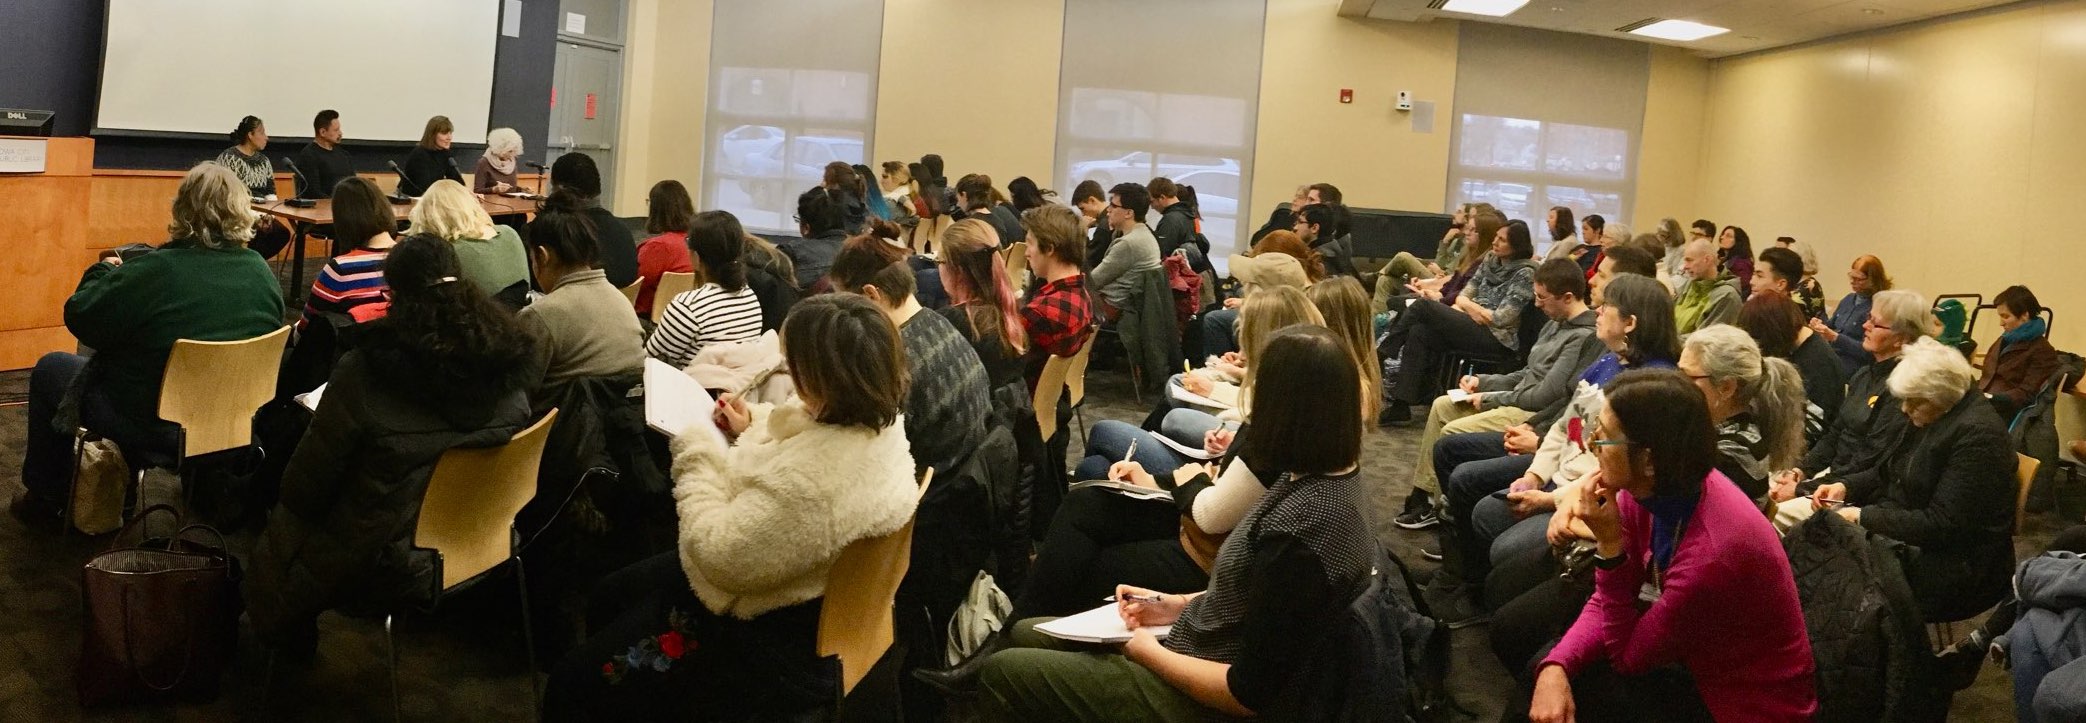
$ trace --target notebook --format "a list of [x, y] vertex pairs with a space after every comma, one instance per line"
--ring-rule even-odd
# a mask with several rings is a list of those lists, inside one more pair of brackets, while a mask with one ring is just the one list
[[1168, 392], [1177, 400], [1200, 407], [1220, 409], [1230, 409], [1234, 405], [1188, 391], [1184, 386], [1176, 384], [1167, 384]]
[[306, 393], [297, 395], [294, 398], [300, 405], [311, 411], [315, 412], [321, 401], [322, 397], [327, 385], [323, 383], [316, 388]]
[[[1119, 644], [1129, 641], [1133, 634], [1123, 623], [1117, 611], [1117, 604], [1110, 603], [1088, 611], [1038, 624], [1035, 630], [1061, 639], [1090, 643]], [[1147, 626], [1156, 637], [1163, 639], [1169, 635], [1171, 626]]]
[[1183, 456], [1196, 460], [1207, 460], [1215, 458], [1216, 456], [1199, 447], [1192, 448], [1175, 441], [1164, 435], [1152, 435], [1166, 447]]
[[1090, 480], [1075, 483], [1067, 487], [1068, 492], [1084, 488], [1095, 487], [1136, 499], [1143, 499], [1173, 501], [1172, 491], [1151, 488], [1124, 481], [1112, 480]]
[[712, 419], [718, 403], [701, 384], [681, 370], [654, 358], [647, 358], [644, 366], [645, 418], [649, 427], [670, 438], [692, 429], [700, 429], [714, 436], [722, 446], [730, 447], [730, 442]]

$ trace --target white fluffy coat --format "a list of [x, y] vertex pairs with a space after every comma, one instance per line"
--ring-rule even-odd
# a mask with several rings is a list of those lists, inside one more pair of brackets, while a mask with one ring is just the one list
[[880, 430], [819, 424], [795, 401], [778, 406], [752, 405], [753, 422], [732, 446], [725, 448], [710, 434], [677, 435], [672, 473], [679, 524], [679, 560], [694, 592], [710, 611], [743, 619], [824, 596], [831, 564], [849, 542], [894, 532], [913, 516], [917, 487], [902, 420]]

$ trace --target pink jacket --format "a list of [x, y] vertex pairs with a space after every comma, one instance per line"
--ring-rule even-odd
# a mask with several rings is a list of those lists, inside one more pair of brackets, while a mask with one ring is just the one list
[[1812, 655], [1790, 566], [1772, 525], [1731, 481], [1711, 470], [1694, 514], [1684, 527], [1658, 602], [1645, 606], [1638, 597], [1649, 580], [1651, 514], [1626, 493], [1615, 496], [1623, 527], [1629, 537], [1626, 560], [1618, 569], [1597, 571], [1595, 592], [1572, 627], [1543, 662], [1561, 664], [1571, 676], [1604, 659], [1618, 674], [1633, 675], [1678, 662], [1691, 673], [1703, 702], [1719, 722], [1809, 720], [1816, 709]]

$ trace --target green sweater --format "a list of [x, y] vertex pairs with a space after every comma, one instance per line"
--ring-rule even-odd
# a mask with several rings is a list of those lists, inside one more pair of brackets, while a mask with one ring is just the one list
[[271, 332], [284, 325], [284, 306], [279, 287], [266, 262], [257, 253], [243, 247], [212, 249], [179, 239], [118, 266], [103, 261], [89, 268], [65, 307], [65, 325], [82, 344], [93, 349], [93, 382], [108, 395], [117, 412], [133, 419], [157, 420], [158, 398], [163, 371], [176, 340], [227, 341], [251, 338]]
[[527, 280], [529, 272], [527, 256], [522, 242], [514, 229], [505, 225], [494, 225], [495, 233], [491, 239], [458, 239], [451, 244], [458, 257], [464, 279], [473, 282], [487, 295], [497, 295], [509, 286]]

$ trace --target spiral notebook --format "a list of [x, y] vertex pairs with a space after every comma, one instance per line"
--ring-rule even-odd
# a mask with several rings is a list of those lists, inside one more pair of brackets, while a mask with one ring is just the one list
[[[1119, 644], [1129, 641], [1134, 634], [1126, 627], [1117, 611], [1117, 604], [1111, 603], [1088, 611], [1038, 624], [1035, 630], [1057, 638], [1080, 642], [1107, 644]], [[1147, 626], [1156, 637], [1163, 639], [1170, 634], [1170, 626]]]

